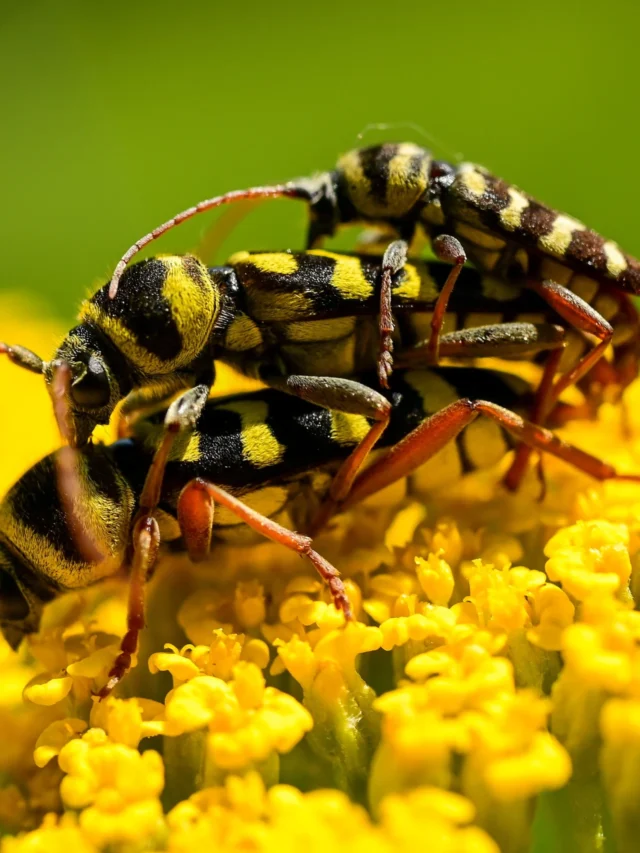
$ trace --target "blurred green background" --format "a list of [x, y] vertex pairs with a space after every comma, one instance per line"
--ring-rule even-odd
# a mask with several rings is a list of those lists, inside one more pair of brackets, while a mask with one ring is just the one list
[[[34, 308], [69, 322], [86, 291], [107, 278], [121, 253], [138, 237], [188, 204], [225, 190], [284, 179], [331, 167], [342, 150], [387, 139], [408, 139], [433, 148], [440, 157], [473, 159], [618, 241], [631, 253], [640, 254], [635, 212], [640, 194], [640, 160], [637, 155], [640, 5], [622, 0], [607, 3], [547, 0], [531, 4], [504, 2], [384, 2], [262, 3], [255, 0], [230, 2], [110, 2], [106, 7], [70, 0], [63, 2], [4, 3], [0, 36], [2, 99], [0, 239], [4, 256], [0, 288], [33, 297]], [[303, 206], [282, 200], [259, 208], [226, 243], [222, 255], [234, 249], [300, 247], [303, 240]], [[184, 251], [194, 247], [215, 214], [209, 214], [172, 232], [151, 250]], [[390, 130], [357, 136], [367, 125], [380, 121], [392, 125]]]

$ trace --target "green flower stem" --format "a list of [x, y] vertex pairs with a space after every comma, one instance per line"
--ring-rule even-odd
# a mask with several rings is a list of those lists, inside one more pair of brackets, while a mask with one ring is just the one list
[[342, 700], [328, 703], [323, 696], [316, 696], [312, 691], [304, 696], [304, 703], [314, 718], [314, 728], [306, 737], [312, 751], [332, 768], [332, 785], [346, 792], [357, 802], [365, 803], [367, 796], [367, 779], [372, 757], [379, 739], [379, 717], [371, 708], [375, 693], [357, 676], [361, 689], [348, 691]]
[[544, 693], [549, 693], [550, 687], [556, 679], [561, 668], [561, 660], [558, 652], [546, 651], [531, 644], [527, 638], [524, 630], [511, 632], [505, 652], [512, 662], [514, 667], [514, 674], [517, 686], [523, 688], [532, 688]]
[[530, 853], [593, 853], [616, 850], [610, 846], [605, 846], [603, 840], [603, 793], [597, 777], [593, 776], [588, 779], [573, 778], [562, 790], [542, 794], [539, 798], [534, 824], [534, 841]]
[[187, 798], [196, 791], [204, 786], [206, 746], [207, 731], [203, 730], [180, 735], [176, 737], [165, 737], [163, 750], [166, 778], [163, 796], [163, 803], [166, 810], [170, 809], [179, 802]]

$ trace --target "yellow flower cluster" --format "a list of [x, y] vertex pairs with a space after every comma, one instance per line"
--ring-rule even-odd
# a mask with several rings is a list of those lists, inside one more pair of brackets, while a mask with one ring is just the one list
[[[228, 776], [223, 786], [204, 789], [178, 805], [167, 814], [164, 829], [158, 836], [167, 839], [161, 849], [174, 853], [223, 849], [231, 852], [251, 850], [263, 853], [297, 853], [301, 850], [323, 853], [327, 850], [384, 853], [421, 846], [427, 838], [443, 853], [499, 853], [498, 847], [483, 830], [471, 825], [474, 815], [472, 804], [459, 795], [436, 788], [418, 788], [404, 796], [390, 796], [382, 803], [379, 823], [374, 824], [363, 808], [352, 803], [344, 793], [333, 790], [322, 790], [304, 794], [293, 786], [276, 785], [266, 790], [260, 774], [251, 773], [243, 777]], [[86, 810], [77, 820], [68, 814], [59, 819], [49, 814], [39, 830], [4, 842], [5, 853], [98, 853], [104, 840], [99, 821], [97, 831], [82, 825]], [[143, 813], [137, 817], [143, 825], [151, 816]], [[125, 849], [143, 849], [129, 844]]]
[[[493, 472], [472, 477], [426, 504], [391, 490], [341, 518], [316, 546], [343, 570], [357, 621], [347, 624], [301, 561], [270, 544], [250, 549], [219, 548], [210, 566], [193, 568], [184, 557], [167, 556], [149, 586], [148, 624], [134, 668], [115, 697], [99, 702], [94, 695], [113, 663], [125, 625], [127, 588], [124, 580], [112, 580], [59, 598], [46, 607], [40, 630], [15, 653], [0, 644], [0, 824], [7, 834], [0, 853], [134, 853], [141, 850], [172, 853], [216, 849], [266, 851], [393, 851], [426, 846], [435, 853], [524, 853], [553, 837], [556, 849], [585, 851], [638, 849], [640, 754], [640, 612], [635, 610], [640, 590], [640, 485], [630, 483], [595, 484], [559, 461], [546, 462], [547, 497], [537, 501], [535, 474], [517, 496], [507, 496], [499, 484], [508, 460]], [[604, 406], [599, 421], [569, 425], [564, 435], [588, 449], [606, 446], [609, 460], [624, 470], [640, 470], [640, 383], [627, 392], [628, 415], [623, 424], [619, 409]], [[19, 449], [11, 463], [26, 465], [49, 447], [50, 435], [27, 447], [13, 435]]]

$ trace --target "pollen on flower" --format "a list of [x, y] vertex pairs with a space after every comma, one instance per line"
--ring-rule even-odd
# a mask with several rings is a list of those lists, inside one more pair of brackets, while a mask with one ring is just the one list
[[230, 777], [223, 787], [203, 790], [178, 806], [168, 815], [172, 851], [211, 849], [238, 850], [249, 849], [322, 851], [329, 849], [345, 852], [353, 848], [381, 853], [388, 853], [414, 845], [422, 845], [427, 837], [433, 853], [499, 853], [498, 848], [485, 832], [470, 825], [474, 815], [473, 805], [459, 795], [427, 788], [418, 789], [405, 797], [390, 797], [381, 804], [381, 823], [375, 824], [362, 807], [352, 803], [344, 793], [333, 790], [319, 790], [305, 794], [290, 786], [278, 785], [266, 791], [258, 774], [250, 774], [243, 778]]
[[166, 698], [163, 733], [168, 736], [175, 736], [205, 728], [208, 733], [208, 748], [210, 760], [217, 766], [226, 769], [244, 768], [254, 762], [264, 761], [273, 753], [285, 753], [291, 750], [312, 726], [311, 716], [293, 697], [265, 684], [262, 672], [255, 664], [240, 661], [233, 671], [233, 678], [228, 682], [216, 677], [203, 675], [195, 677], [175, 688]]
[[70, 853], [99, 853], [99, 846], [91, 841], [79, 825], [75, 816], [68, 813], [59, 818], [53, 814], [47, 815], [39, 828], [14, 838], [4, 838], [2, 842], [2, 853]]
[[607, 521], [586, 521], [561, 530], [550, 539], [545, 548], [547, 558], [546, 571], [549, 578], [560, 583], [565, 591], [579, 602], [592, 594], [617, 593], [621, 600], [630, 601], [629, 582], [631, 574], [631, 563], [629, 555], [629, 530], [624, 524], [613, 524]]
[[123, 744], [113, 743], [102, 729], [90, 729], [79, 739], [72, 740], [62, 747], [58, 757], [60, 768], [66, 773], [60, 788], [63, 802], [69, 808], [82, 810], [79, 819], [80, 826], [88, 838], [98, 846], [160, 838], [164, 827], [164, 819], [159, 797], [164, 786], [164, 769], [160, 755], [152, 749], [140, 754], [138, 750]]
[[264, 641], [241, 634], [227, 633], [222, 629], [213, 629], [210, 645], [195, 646], [190, 644], [179, 650], [168, 643], [165, 647], [168, 651], [151, 654], [149, 658], [149, 668], [152, 673], [167, 671], [171, 673], [175, 687], [200, 675], [212, 675], [227, 681], [233, 677], [235, 667], [242, 661], [248, 661], [263, 669], [268, 666], [270, 656], [269, 647]]
[[443, 606], [447, 605], [453, 593], [454, 587], [454, 577], [450, 566], [446, 561], [432, 552], [426, 560], [421, 557], [416, 557], [416, 571], [418, 579], [423, 591], [429, 600], [434, 604]]

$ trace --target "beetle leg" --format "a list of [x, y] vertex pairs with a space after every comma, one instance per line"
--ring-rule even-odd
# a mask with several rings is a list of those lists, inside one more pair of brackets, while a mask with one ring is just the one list
[[[563, 351], [559, 349], [550, 354], [546, 361], [541, 382], [537, 390], [531, 413], [531, 421], [537, 424], [542, 423], [547, 402], [552, 389], [554, 380]], [[514, 460], [504, 478], [504, 484], [511, 491], [517, 490], [525, 473], [532, 451], [531, 447], [525, 444], [519, 444], [515, 452]], [[546, 489], [542, 456], [538, 461], [538, 476], [542, 486], [541, 500], [543, 500]]]
[[154, 514], [160, 499], [163, 480], [170, 451], [176, 437], [181, 431], [192, 429], [207, 399], [209, 390], [207, 385], [199, 385], [187, 392], [170, 406], [165, 417], [165, 432], [151, 462], [140, 497], [139, 508], [133, 523], [133, 552], [129, 577], [129, 596], [127, 622], [127, 630], [121, 642], [120, 651], [109, 673], [107, 683], [98, 694], [101, 699], [109, 695], [131, 667], [131, 659], [137, 648], [139, 634], [144, 625], [145, 586], [155, 563], [160, 543], [160, 531]]
[[390, 411], [390, 403], [381, 393], [357, 381], [339, 377], [333, 377], [299, 375], [275, 376], [260, 377], [270, 387], [305, 400], [321, 407], [347, 413], [356, 414], [378, 421], [388, 419]]
[[[599, 343], [578, 360], [576, 364], [556, 381], [553, 381], [560, 361], [559, 355], [548, 360], [542, 382], [537, 394], [531, 420], [536, 423], [544, 423], [549, 413], [564, 390], [580, 381], [601, 359], [610, 343], [613, 336], [613, 328], [594, 308], [567, 288], [552, 281], [531, 281], [527, 284], [538, 293], [566, 321], [579, 330], [593, 335], [599, 339]], [[532, 449], [522, 444], [517, 450], [514, 462], [505, 477], [505, 485], [512, 490], [517, 489], [525, 472]]]
[[[549, 324], [535, 324], [523, 322], [507, 322], [493, 325], [474, 327], [447, 333], [440, 337], [439, 356], [459, 359], [492, 357], [490, 358], [523, 358], [548, 350], [557, 350], [561, 353], [564, 348], [565, 331], [562, 327]], [[399, 352], [396, 357], [396, 363], [401, 367], [412, 367], [416, 369], [428, 365], [432, 356], [431, 338], [428, 342], [420, 342]]]
[[430, 362], [437, 365], [439, 356], [440, 337], [450, 296], [461, 271], [467, 259], [465, 251], [459, 241], [450, 235], [440, 235], [432, 241], [432, 248], [437, 258], [446, 262], [454, 264], [437, 299], [431, 322], [431, 334], [429, 342]]
[[565, 320], [580, 331], [594, 335], [600, 342], [578, 361], [576, 365], [559, 379], [550, 390], [545, 403], [546, 410], [541, 411], [542, 418], [564, 390], [578, 381], [592, 368], [603, 355], [613, 336], [613, 328], [592, 306], [567, 288], [552, 281], [534, 281], [528, 281], [528, 286], [535, 291]]
[[388, 245], [383, 255], [381, 275], [379, 325], [380, 343], [378, 363], [378, 374], [380, 383], [383, 388], [388, 388], [388, 381], [393, 369], [393, 344], [392, 335], [395, 327], [392, 312], [392, 290], [393, 276], [403, 268], [407, 260], [408, 244], [402, 240], [397, 240]]
[[51, 384], [49, 388], [56, 420], [60, 434], [66, 445], [58, 450], [55, 457], [57, 487], [72, 538], [83, 559], [90, 563], [100, 563], [105, 557], [103, 549], [79, 512], [79, 508], [89, 504], [90, 500], [83, 488], [84, 481], [79, 465], [79, 454], [74, 445], [75, 434], [73, 429], [68, 400], [71, 381], [71, 370], [68, 364], [63, 362], [54, 366]]
[[411, 473], [432, 457], [481, 414], [488, 416], [517, 439], [539, 451], [548, 453], [564, 460], [578, 469], [601, 481], [612, 479], [621, 479], [640, 482], [640, 475], [621, 475], [611, 465], [560, 439], [549, 430], [525, 420], [515, 413], [488, 401], [465, 398], [454, 402], [426, 419], [407, 436], [360, 474], [341, 508], [348, 508]]
[[97, 694], [101, 700], [108, 696], [130, 669], [132, 658], [137, 649], [139, 634], [145, 624], [145, 592], [146, 582], [155, 563], [160, 543], [160, 534], [157, 522], [152, 514], [142, 514], [134, 525], [133, 540], [133, 556], [129, 579], [129, 594], [127, 618], [127, 630], [121, 642], [120, 651], [109, 673], [107, 683]]
[[335, 607], [343, 611], [346, 619], [351, 620], [353, 616], [343, 582], [337, 569], [312, 548], [312, 539], [290, 530], [249, 507], [246, 503], [219, 487], [202, 479], [198, 478], [185, 486], [179, 498], [179, 517], [188, 552], [200, 560], [206, 553], [211, 535], [215, 503], [219, 504], [232, 512], [252, 529], [272, 541], [276, 542], [297, 553], [308, 558], [330, 590]]
[[322, 407], [348, 413], [360, 415], [374, 421], [368, 432], [343, 463], [334, 477], [326, 500], [322, 503], [310, 524], [310, 530], [314, 532], [322, 528], [337, 506], [347, 495], [356, 476], [373, 448], [388, 425], [391, 412], [391, 404], [382, 394], [357, 381], [341, 378], [292, 375], [287, 377], [276, 377], [265, 380], [270, 386], [299, 397]]

